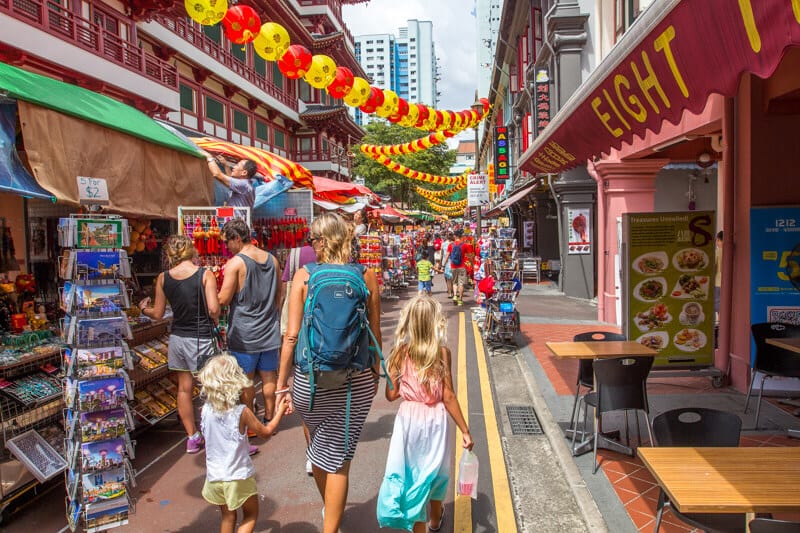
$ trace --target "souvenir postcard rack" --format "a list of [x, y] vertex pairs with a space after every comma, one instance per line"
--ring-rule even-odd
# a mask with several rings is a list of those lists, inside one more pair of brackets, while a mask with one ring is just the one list
[[[68, 347], [64, 349], [62, 366], [65, 376], [63, 387], [64, 400], [66, 511], [70, 530], [81, 528], [87, 532], [101, 531], [126, 524], [134, 506], [129, 492], [135, 484], [135, 475], [130, 460], [134, 459], [133, 443], [129, 433], [135, 426], [127, 403], [133, 396], [133, 388], [126, 371], [133, 367], [126, 339], [131, 339], [132, 335], [125, 309], [131, 305], [123, 279], [130, 275], [130, 265], [122, 248], [128, 244], [129, 232], [126, 220], [114, 215], [95, 215], [90, 218], [72, 217], [59, 222], [60, 245], [67, 249], [60, 269], [64, 282], [60, 301], [65, 313], [61, 336]], [[44, 449], [34, 444], [34, 449]]]
[[487, 301], [487, 306], [483, 331], [484, 339], [489, 346], [491, 351], [504, 347], [515, 347], [515, 337], [519, 330], [519, 313], [516, 308], [516, 300], [521, 286], [520, 279], [520, 270], [518, 256], [517, 241], [514, 237], [515, 228], [499, 228], [497, 237], [492, 240], [488, 261], [491, 266], [489, 271], [494, 278], [494, 293]]

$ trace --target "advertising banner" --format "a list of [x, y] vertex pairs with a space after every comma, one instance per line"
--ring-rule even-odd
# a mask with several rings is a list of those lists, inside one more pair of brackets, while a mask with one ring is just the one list
[[751, 240], [751, 323], [772, 322], [781, 322], [800, 325], [800, 207], [760, 207], [751, 209], [750, 216]]
[[488, 174], [471, 174], [467, 176], [468, 182], [468, 207], [475, 207], [490, 203], [489, 202]]
[[494, 178], [498, 184], [503, 184], [509, 177], [509, 135], [508, 128], [504, 126], [495, 126], [494, 145], [494, 149], [495, 155], [494, 160], [496, 163], [495, 174]]
[[569, 208], [567, 211], [570, 225], [568, 229], [569, 233], [568, 240], [568, 254], [589, 254], [591, 251], [591, 212], [590, 208]]
[[623, 215], [623, 326], [628, 339], [637, 341], [658, 351], [654, 366], [673, 367], [709, 366], [713, 363], [714, 340], [714, 275], [715, 233], [714, 212], [632, 213]]
[[535, 112], [537, 136], [540, 135], [545, 128], [550, 123], [551, 115], [550, 88], [550, 80], [547, 68], [537, 69], [535, 80], [536, 100], [536, 114]]

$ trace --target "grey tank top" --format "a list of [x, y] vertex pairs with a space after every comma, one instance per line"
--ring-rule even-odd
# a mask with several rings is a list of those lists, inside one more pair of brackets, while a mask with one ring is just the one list
[[244, 254], [237, 254], [247, 267], [243, 285], [233, 299], [230, 306], [227, 338], [228, 346], [231, 351], [246, 353], [257, 353], [280, 348], [281, 343], [280, 324], [280, 311], [277, 300], [278, 292], [278, 279], [273, 256], [268, 253], [266, 263], [258, 263]]

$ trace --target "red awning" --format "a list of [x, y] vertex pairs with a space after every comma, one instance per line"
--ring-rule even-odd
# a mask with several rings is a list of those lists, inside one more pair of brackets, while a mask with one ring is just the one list
[[748, 72], [765, 79], [774, 72], [788, 47], [800, 46], [800, 7], [797, 0], [661, 0], [652, 4], [606, 58], [559, 111], [542, 133], [520, 158], [520, 167], [535, 173], [556, 173], [583, 163], [592, 157], [631, 141], [634, 135], [642, 137], [648, 129], [657, 133], [665, 120], [677, 125], [684, 110], [697, 114], [702, 111], [710, 94], [736, 95], [741, 74]]
[[329, 192], [334, 193], [338, 193], [351, 196], [369, 196], [371, 200], [379, 200], [368, 187], [350, 182], [343, 182], [319, 176], [313, 176], [314, 188], [317, 193], [324, 193]]

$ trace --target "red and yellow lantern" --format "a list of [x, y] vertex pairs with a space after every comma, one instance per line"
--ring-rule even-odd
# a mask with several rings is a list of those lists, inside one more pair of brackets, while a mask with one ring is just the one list
[[253, 41], [260, 31], [261, 23], [259, 16], [253, 8], [246, 5], [239, 4], [229, 8], [222, 20], [226, 35], [229, 40], [237, 44], [245, 44]]
[[214, 25], [223, 20], [228, 9], [228, 5], [227, 0], [185, 0], [184, 4], [186, 11], [190, 18], [203, 25]]
[[267, 22], [262, 25], [258, 34], [253, 41], [254, 52], [264, 59], [270, 61], [276, 61], [284, 55], [291, 43], [289, 35], [286, 29], [279, 24], [272, 22]]
[[344, 98], [344, 103], [352, 107], [359, 107], [365, 104], [369, 98], [371, 93], [371, 88], [369, 84], [365, 79], [358, 77], [354, 77], [352, 87], [347, 93]]
[[383, 92], [380, 88], [372, 86], [370, 89], [370, 94], [366, 102], [359, 107], [360, 110], [365, 113], [371, 114], [375, 112], [378, 106], [382, 105], [384, 100], [384, 96]]
[[289, 46], [287, 50], [277, 62], [279, 70], [287, 77], [291, 79], [298, 79], [304, 76], [310, 67], [312, 60], [312, 56], [308, 49], [301, 45], [294, 44]]
[[333, 59], [326, 55], [314, 55], [310, 66], [304, 78], [308, 84], [315, 88], [320, 89], [325, 88], [333, 81], [337, 67]]
[[336, 68], [332, 82], [327, 87], [327, 91], [332, 98], [343, 99], [352, 88], [354, 81], [354, 76], [351, 70], [346, 67], [340, 66]]

